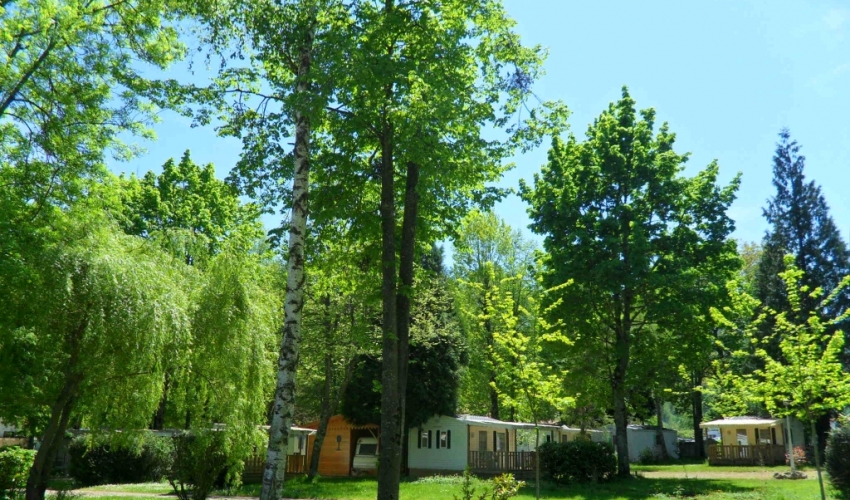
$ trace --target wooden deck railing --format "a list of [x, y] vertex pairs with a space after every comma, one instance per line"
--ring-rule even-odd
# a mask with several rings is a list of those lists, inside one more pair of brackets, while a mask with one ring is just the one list
[[[265, 455], [259, 456], [253, 455], [245, 461], [243, 472], [243, 482], [254, 482], [261, 481], [266, 459]], [[286, 474], [306, 474], [308, 470], [309, 465], [307, 461], [307, 455], [289, 455], [287, 461]]]
[[468, 464], [472, 471], [481, 472], [502, 472], [533, 471], [535, 467], [536, 453], [530, 451], [514, 452], [492, 451], [469, 451]]
[[710, 465], [780, 465], [785, 463], [785, 449], [783, 445], [708, 445], [708, 459]]

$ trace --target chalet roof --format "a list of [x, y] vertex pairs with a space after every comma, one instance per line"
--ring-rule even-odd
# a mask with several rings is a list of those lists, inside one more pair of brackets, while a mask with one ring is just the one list
[[[653, 431], [653, 432], [657, 430], [657, 426], [651, 425], [645, 425], [631, 424], [627, 426], [627, 430], [636, 430]], [[673, 429], [663, 428], [662, 431], [677, 432]]]
[[[581, 432], [580, 428], [571, 427], [564, 425], [560, 427], [560, 429], [566, 431], [574, 431]], [[593, 429], [585, 429], [584, 431], [587, 433], [601, 433], [604, 431]]]
[[[314, 429], [296, 426], [292, 426], [291, 429], [294, 433], [299, 434], [304, 434], [311, 435], [316, 433], [317, 431]], [[265, 425], [260, 427], [268, 432], [270, 430], [270, 426]]]
[[752, 426], [767, 426], [771, 427], [780, 424], [782, 420], [776, 419], [768, 419], [756, 417], [732, 417], [700, 423], [700, 428], [719, 427], [729, 427]]
[[[471, 425], [503, 428], [507, 427], [521, 429], [531, 429], [535, 428], [535, 423], [511, 422], [507, 422], [491, 418], [492, 417], [462, 414], [457, 417], [460, 420], [466, 422]], [[560, 429], [559, 426], [547, 424], [539, 424], [539, 428]]]

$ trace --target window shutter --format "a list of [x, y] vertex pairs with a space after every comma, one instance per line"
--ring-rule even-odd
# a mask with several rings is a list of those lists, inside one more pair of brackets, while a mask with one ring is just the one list
[[494, 430], [493, 433], [493, 451], [498, 451], [497, 433], [498, 432]]
[[759, 430], [757, 427], [755, 430], [755, 441], [757, 445], [760, 444], [760, 435]]
[[446, 431], [447, 439], [447, 449], [451, 449], [451, 431], [449, 430]]
[[437, 430], [435, 434], [436, 434], [436, 437], [435, 448], [439, 449], [441, 446], [441, 431], [439, 430]]
[[429, 449], [432, 448], [432, 431], [430, 430], [428, 430], [428, 447]]
[[422, 445], [421, 440], [422, 442], [422, 432], [421, 428], [418, 428], [417, 436], [418, 448], [420, 448], [421, 450]]
[[509, 452], [510, 450], [510, 446], [509, 439], [510, 431], [506, 429], [505, 438], [505, 451]]

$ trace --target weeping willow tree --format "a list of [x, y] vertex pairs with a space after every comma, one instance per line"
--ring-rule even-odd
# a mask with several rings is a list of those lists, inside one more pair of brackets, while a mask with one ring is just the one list
[[72, 424], [96, 428], [145, 428], [160, 399], [165, 356], [180, 357], [189, 345], [190, 298], [183, 285], [189, 273], [169, 256], [143, 240], [123, 234], [101, 216], [80, 209], [59, 220], [58, 237], [44, 239], [42, 245], [30, 247], [27, 253], [3, 256], [3, 282], [0, 298], [4, 312], [0, 321], [0, 414], [5, 421], [20, 422], [38, 435], [41, 444], [27, 481], [27, 499], [43, 499], [51, 467], [67, 428]]

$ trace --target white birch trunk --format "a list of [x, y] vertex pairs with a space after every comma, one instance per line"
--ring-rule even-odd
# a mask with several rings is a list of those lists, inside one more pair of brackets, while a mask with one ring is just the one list
[[[305, 113], [298, 110], [295, 114], [296, 129], [294, 153], [294, 172], [289, 235], [289, 247], [287, 265], [287, 280], [284, 307], [283, 337], [278, 364], [278, 373], [266, 461], [262, 482], [260, 500], [277, 500], [282, 499], [290, 434], [293, 421], [296, 387], [296, 370], [299, 358], [305, 278], [304, 265], [308, 210], [310, 144], [310, 119]], [[307, 31], [298, 62], [296, 93], [303, 102], [310, 90], [309, 73], [311, 61], [314, 30], [312, 25]]]

